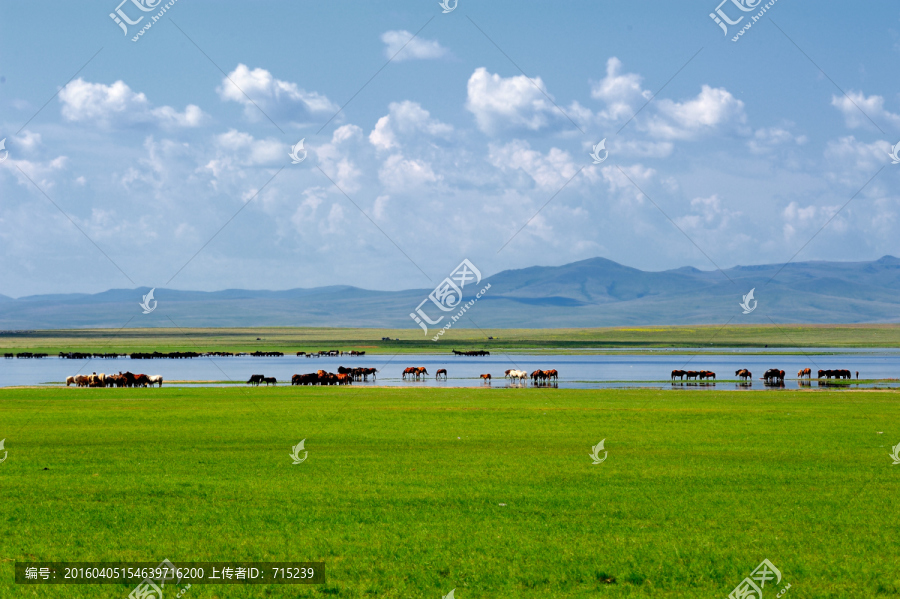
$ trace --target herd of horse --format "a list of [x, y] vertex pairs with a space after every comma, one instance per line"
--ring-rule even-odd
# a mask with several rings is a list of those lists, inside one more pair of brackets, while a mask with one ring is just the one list
[[[375, 368], [346, 368], [339, 365], [337, 374], [321, 370], [314, 373], [302, 374], [294, 374], [291, 378], [291, 385], [349, 385], [354, 381], [367, 381], [370, 374], [375, 380], [377, 371]], [[266, 377], [260, 374], [253, 374], [247, 382], [247, 384], [258, 386], [263, 383], [270, 385], [277, 385], [277, 379], [273, 377]]]
[[[530, 378], [536, 383], [553, 380], [558, 380], [558, 373], [555, 369], [547, 370], [535, 370], [530, 375], [525, 371], [515, 369], [505, 370], [504, 378], [509, 378], [511, 382], [514, 378], [520, 382]], [[408, 378], [418, 380], [423, 379], [426, 375], [430, 376], [425, 367], [407, 367], [402, 372], [402, 377], [405, 381]], [[447, 379], [447, 370], [442, 368], [436, 371], [435, 379]], [[492, 375], [488, 373], [479, 375], [481, 379], [487, 382], [492, 381]]]
[[121, 371], [117, 374], [106, 374], [102, 373], [98, 374], [95, 372], [90, 375], [82, 375], [68, 376], [66, 379], [66, 386], [74, 385], [79, 387], [151, 387], [155, 385], [162, 386], [164, 378], [160, 375], [134, 374], [130, 372], [121, 373]]
[[[344, 385], [352, 383], [352, 379], [349, 374], [338, 374], [330, 373], [324, 370], [319, 370], [315, 373], [301, 374], [294, 374], [291, 379], [291, 385]], [[267, 377], [261, 374], [253, 374], [246, 383], [257, 386], [265, 382], [266, 386], [273, 385], [277, 385], [277, 381], [276, 377]]]
[[[695, 371], [673, 370], [671, 373], [671, 380], [678, 378], [682, 380], [709, 379], [715, 380], [716, 376], [714, 372], [706, 371]], [[819, 379], [824, 378], [829, 379], [833, 378], [840, 379], [852, 379], [852, 372], [846, 369], [826, 370], [819, 369], [817, 374]], [[762, 378], [766, 384], [783, 384], [786, 374], [784, 370], [773, 368], [767, 370]], [[752, 379], [752, 373], [746, 369], [740, 369], [735, 372], [735, 376], [745, 382]], [[807, 378], [811, 379], [813, 371], [809, 368], [805, 368], [798, 371], [797, 375], [798, 379]], [[856, 374], [857, 380], [860, 375], [857, 370]]]
[[671, 379], [679, 378], [681, 380], [687, 379], [688, 380], [702, 380], [709, 379], [716, 380], [716, 373], [709, 371], [695, 371], [673, 370], [671, 373]]

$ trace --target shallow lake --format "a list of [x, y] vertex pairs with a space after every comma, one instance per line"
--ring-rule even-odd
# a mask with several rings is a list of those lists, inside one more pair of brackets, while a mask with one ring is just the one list
[[[817, 369], [848, 369], [862, 379], [899, 379], [888, 383], [876, 383], [881, 387], [892, 385], [900, 387], [900, 349], [817, 350], [836, 354], [806, 352], [801, 355], [754, 355], [719, 349], [690, 354], [656, 350], [637, 355], [618, 355], [608, 354], [574, 355], [495, 353], [485, 357], [470, 357], [428, 354], [377, 355], [310, 358], [291, 356], [275, 357], [202, 357], [190, 359], [132, 360], [128, 358], [73, 360], [50, 357], [39, 359], [0, 359], [0, 386], [59, 384], [69, 375], [124, 371], [162, 375], [166, 381], [207, 381], [244, 383], [253, 373], [276, 377], [280, 384], [289, 384], [291, 375], [312, 372], [321, 369], [336, 373], [338, 366], [378, 368], [377, 381], [357, 384], [437, 386], [483, 386], [479, 374], [491, 373], [493, 388], [510, 386], [503, 376], [506, 369], [517, 369], [526, 371], [556, 369], [560, 376], [558, 386], [564, 388], [652, 387], [657, 388], [727, 389], [748, 388], [733, 382], [735, 370], [748, 368], [755, 375], [750, 389], [765, 389], [760, 377], [769, 367], [786, 370], [788, 380], [794, 378], [799, 369], [809, 367], [815, 376]], [[719, 380], [716, 384], [668, 382], [672, 369], [714, 371]], [[404, 381], [400, 374], [406, 366], [424, 366], [430, 375], [419, 381]], [[448, 369], [448, 381], [436, 381], [434, 376], [438, 368]], [[798, 388], [798, 381], [787, 380], [785, 388]], [[871, 387], [873, 383], [860, 383], [858, 387]], [[812, 388], [818, 387], [813, 378]]]

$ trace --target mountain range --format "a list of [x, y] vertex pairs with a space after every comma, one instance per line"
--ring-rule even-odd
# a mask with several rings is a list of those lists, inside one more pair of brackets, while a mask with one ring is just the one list
[[[606, 326], [673, 324], [726, 324], [900, 322], [900, 259], [890, 256], [869, 262], [831, 262], [819, 261], [735, 267], [724, 270], [704, 271], [689, 267], [659, 272], [642, 271], [599, 257], [554, 267], [537, 266], [500, 272], [464, 287], [466, 300], [490, 283], [490, 288], [454, 327], [496, 328], [595, 327]], [[12, 298], [0, 294], [0, 330], [64, 328], [121, 327], [132, 318], [128, 326], [171, 327], [173, 322], [182, 327], [315, 326], [418, 328], [410, 315], [432, 290], [376, 291], [344, 285], [279, 291], [233, 289], [211, 292], [155, 288], [156, 310], [144, 315], [139, 304], [150, 288], [114, 289], [95, 294], [54, 294]], [[757, 308], [746, 315], [739, 304], [752, 288]], [[444, 314], [428, 300], [422, 308], [432, 319]]]

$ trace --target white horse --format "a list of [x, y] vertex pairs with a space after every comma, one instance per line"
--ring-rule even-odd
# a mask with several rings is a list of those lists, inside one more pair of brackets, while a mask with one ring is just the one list
[[528, 378], [528, 374], [524, 371], [518, 370], [510, 370], [507, 374], [511, 380], [517, 378], [521, 382]]
[[158, 384], [161, 389], [163, 382], [163, 377], [160, 375], [153, 375], [148, 377], [150, 384], [151, 388], [154, 384]]

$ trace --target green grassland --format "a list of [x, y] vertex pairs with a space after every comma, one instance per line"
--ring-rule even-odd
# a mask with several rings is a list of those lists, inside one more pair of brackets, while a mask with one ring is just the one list
[[[707, 391], [280, 387], [276, 388], [0, 389], [0, 433], [9, 457], [0, 467], [0, 597], [126, 597], [132, 587], [116, 585], [34, 587], [12, 584], [14, 560], [103, 561], [324, 561], [328, 581], [318, 586], [193, 586], [186, 598], [350, 597], [439, 598], [455, 588], [455, 598], [724, 597], [766, 557], [785, 577], [766, 597], [789, 583], [788, 598], [900, 597], [900, 466], [892, 466], [891, 445], [900, 442], [900, 393], [885, 391]], [[309, 459], [295, 466], [288, 454], [304, 438]], [[596, 466], [587, 454], [604, 438], [608, 458]]]
[[862, 325], [672, 326], [552, 329], [451, 329], [436, 343], [418, 329], [295, 328], [152, 328], [9, 331], [0, 332], [0, 350], [7, 352], [31, 351], [55, 354], [61, 351], [101, 352], [105, 353], [191, 351], [220, 351], [243, 352], [261, 351], [306, 352], [333, 349], [366, 351], [370, 353], [448, 353], [452, 350], [481, 349], [500, 351], [638, 351], [647, 348], [768, 348], [775, 353], [781, 348], [823, 348], [900, 347], [900, 325], [867, 325]]

